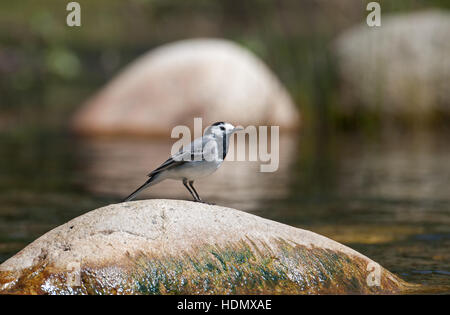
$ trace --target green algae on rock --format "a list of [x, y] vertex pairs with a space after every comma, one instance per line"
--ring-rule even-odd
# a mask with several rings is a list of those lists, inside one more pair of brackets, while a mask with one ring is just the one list
[[112, 205], [89, 212], [56, 228], [39, 238], [0, 266], [0, 293], [7, 294], [355, 294], [404, 293], [415, 287], [406, 283], [368, 258], [345, 246], [317, 234], [258, 217], [238, 210], [178, 200], [146, 200]]

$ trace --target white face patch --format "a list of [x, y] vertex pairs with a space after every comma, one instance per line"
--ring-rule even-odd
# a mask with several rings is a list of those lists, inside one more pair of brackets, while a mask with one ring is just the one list
[[228, 135], [232, 133], [234, 129], [234, 126], [232, 124], [226, 123], [223, 126], [224, 129], [225, 127], [225, 130], [221, 130], [222, 132], [226, 131], [224, 132]]
[[224, 126], [227, 132], [228, 133], [232, 131], [235, 127], [231, 124], [230, 123], [226, 123]]
[[211, 130], [211, 133], [215, 135], [217, 137], [222, 137], [231, 133], [231, 132], [234, 128], [234, 126], [228, 123], [224, 123], [226, 124], [216, 125], [218, 126], [212, 126], [210, 130]]

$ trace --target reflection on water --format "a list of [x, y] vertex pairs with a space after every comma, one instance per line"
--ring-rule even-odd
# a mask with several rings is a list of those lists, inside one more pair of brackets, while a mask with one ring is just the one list
[[[149, 172], [156, 168], [170, 156], [172, 141], [136, 139], [92, 139], [79, 142], [77, 160], [82, 161], [85, 166], [83, 170], [86, 177], [84, 186], [87, 191], [97, 194], [115, 196], [121, 199], [127, 196], [145, 181]], [[292, 137], [283, 137], [280, 141], [280, 166], [277, 172], [271, 173], [259, 173], [260, 164], [265, 162], [229, 162], [230, 156], [227, 156], [227, 160], [213, 175], [195, 181], [195, 187], [204, 200], [231, 207], [246, 210], [252, 210], [260, 208], [266, 198], [287, 198], [288, 184], [287, 176], [288, 168], [293, 162], [296, 139]], [[159, 184], [151, 187], [141, 193], [136, 199], [154, 198], [183, 199], [191, 199], [191, 196], [182, 183], [178, 181], [167, 180]], [[266, 193], [270, 191], [270, 196]]]
[[[450, 285], [450, 163], [450, 148], [447, 135], [416, 134], [412, 135], [392, 135], [375, 140], [348, 136], [335, 136], [322, 139], [305, 135], [300, 138], [282, 137], [280, 152], [280, 170], [274, 173], [260, 173], [257, 162], [227, 162], [212, 176], [195, 182], [201, 197], [221, 205], [237, 208], [271, 219], [320, 233], [356, 249], [411, 282], [439, 285], [444, 284]], [[74, 139], [65, 135], [49, 133], [35, 133], [31, 135], [0, 135], [0, 263], [50, 229], [89, 210], [111, 203], [119, 202], [146, 179], [146, 174], [167, 158], [172, 141], [140, 139]], [[174, 181], [166, 181], [145, 191], [139, 198], [191, 198], [182, 184]]]

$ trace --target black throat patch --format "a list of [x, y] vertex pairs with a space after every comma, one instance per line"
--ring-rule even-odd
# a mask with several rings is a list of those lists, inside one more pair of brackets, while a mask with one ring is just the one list
[[227, 153], [227, 138], [225, 135], [223, 138], [223, 147], [222, 158], [224, 161]]

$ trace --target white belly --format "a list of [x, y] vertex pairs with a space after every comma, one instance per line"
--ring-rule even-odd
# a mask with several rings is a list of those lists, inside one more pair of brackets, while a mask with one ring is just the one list
[[169, 179], [179, 179], [181, 180], [185, 178], [189, 180], [193, 180], [210, 175], [215, 172], [222, 163], [222, 161], [210, 161], [212, 162], [204, 161], [191, 161], [193, 162], [188, 162], [175, 168], [168, 171], [165, 177]]

